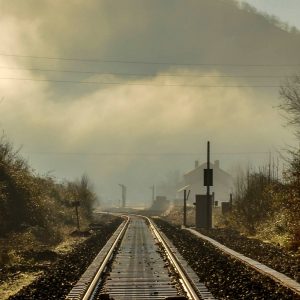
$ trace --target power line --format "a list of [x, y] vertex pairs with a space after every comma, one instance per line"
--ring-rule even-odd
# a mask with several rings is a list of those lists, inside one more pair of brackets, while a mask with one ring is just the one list
[[119, 85], [142, 86], [149, 86], [172, 87], [184, 87], [207, 88], [278, 88], [281, 86], [279, 85], [204, 85], [182, 84], [157, 84], [149, 83], [151, 84], [141, 83], [118, 82], [110, 82], [90, 81], [86, 81], [64, 80], [44, 79], [22, 78], [4, 77], [0, 77], [0, 80], [7, 80], [26, 81], [47, 82], [58, 83], [81, 84], [87, 84], [110, 85]]
[[[155, 152], [151, 153], [152, 152], [144, 153], [134, 153], [126, 152], [128, 153], [122, 152], [57, 152], [53, 151], [55, 152], [25, 152], [23, 153], [34, 155], [47, 155], [80, 156], [144, 156], [197, 156], [206, 155], [206, 153], [198, 152], [173, 152], [168, 153], [164, 152], [160, 153]], [[269, 155], [270, 151], [259, 151], [255, 152], [213, 152], [212, 155], [249, 155], [253, 154], [258, 155]]]
[[186, 66], [222, 66], [245, 67], [299, 67], [300, 64], [265, 64], [250, 64], [244, 63], [246, 64], [230, 63], [186, 63], [168, 62], [164, 61], [160, 62], [156, 61], [148, 61], [128, 60], [106, 59], [94, 59], [63, 57], [42, 56], [26, 55], [0, 53], [1, 56], [14, 57], [24, 58], [41, 59], [55, 60], [70, 61], [90, 62], [107, 63], [113, 63], [132, 64], [155, 65], [163, 65]]
[[106, 75], [124, 76], [145, 77], [187, 77], [222, 78], [272, 78], [293, 77], [289, 75], [218, 75], [196, 74], [171, 73], [157, 74], [134, 73], [112, 72], [90, 71], [71, 70], [55, 69], [32, 68], [24, 68], [10, 67], [0, 66], [0, 69], [17, 70], [34, 71], [49, 72], [66, 73], [83, 74]]

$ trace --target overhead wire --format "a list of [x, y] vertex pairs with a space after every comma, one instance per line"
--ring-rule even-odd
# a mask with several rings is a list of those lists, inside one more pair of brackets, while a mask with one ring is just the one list
[[[32, 81], [41, 82], [76, 84], [119, 85], [142, 86], [181, 87], [206, 88], [280, 88], [279, 84], [214, 84], [195, 84], [191, 83], [187, 84], [173, 83], [149, 83], [139, 82], [117, 81], [78, 80], [42, 78], [21, 78], [6, 76], [2, 76], [0, 80]], [[149, 61], [127, 60], [103, 59], [90, 59], [82, 58], [64, 57], [44, 56], [24, 55], [4, 53], [0, 53], [0, 56], [5, 56], [25, 58], [55, 60], [70, 61], [93, 62], [136, 64], [157, 65], [191, 66], [225, 66], [248, 67], [298, 67], [300, 64], [249, 64], [227, 63], [186, 63]], [[22, 70], [45, 72], [53, 72], [73, 74], [88, 74], [99, 75], [122, 76], [147, 77], [177, 77], [210, 78], [266, 78], [264, 79], [275, 78], [290, 77], [285, 75], [239, 75], [217, 74], [179, 74], [175, 73], [151, 74], [147, 74], [124, 72], [102, 72], [96, 71], [56, 69], [38, 68], [21, 68], [0, 66], [1, 69]]]
[[205, 88], [278, 88], [281, 86], [279, 85], [210, 85], [182, 84], [156, 84], [152, 83], [148, 84], [144, 83], [119, 82], [111, 82], [91, 81], [87, 81], [65, 80], [44, 79], [24, 78], [4, 77], [0, 77], [0, 80], [6, 80], [27, 81], [46, 82], [59, 83], [82, 84], [87, 84], [110, 85], [118, 85], [141, 86], [148, 86], [171, 87], [182, 87]]
[[1, 52], [0, 56], [15, 57], [23, 58], [40, 59], [56, 60], [69, 61], [94, 62], [93, 63], [97, 62], [102, 63], [112, 63], [133, 64], [156, 65], [163, 65], [186, 66], [223, 66], [246, 67], [299, 67], [300, 63], [286, 64], [262, 63], [258, 64], [242, 63], [184, 63], [172, 62], [160, 61], [162, 62], [156, 61], [123, 60], [113, 59], [95, 59], [63, 57], [43, 56], [28, 55], [10, 54]]
[[137, 73], [117, 72], [89, 71], [75, 70], [55, 69], [33, 68], [22, 68], [12, 67], [0, 66], [0, 69], [15, 70], [33, 71], [44, 72], [70, 73], [79, 74], [107, 75], [118, 76], [122, 76], [145, 77], [187, 77], [222, 78], [273, 78], [292, 77], [288, 75], [227, 75], [229, 74], [221, 75], [201, 74], [193, 73], [195, 74], [187, 73], [161, 73], [155, 74]]
[[[76, 156], [189, 156], [206, 155], [206, 153], [198, 152], [160, 152], [162, 153], [154, 152], [139, 152], [141, 153], [135, 152], [80, 152], [60, 152], [52, 151], [54, 152], [49, 151], [41, 152], [29, 151], [31, 152], [23, 152], [27, 154], [44, 155], [62, 155], [67, 156], [65, 155]], [[247, 151], [245, 152], [213, 152], [210, 154], [215, 155], [269, 155], [270, 151], [257, 151], [255, 152]]]

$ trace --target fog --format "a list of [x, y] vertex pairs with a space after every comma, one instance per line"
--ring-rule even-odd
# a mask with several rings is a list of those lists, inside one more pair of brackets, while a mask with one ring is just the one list
[[[234, 165], [251, 163], [255, 165], [268, 161], [268, 151], [275, 152], [296, 144], [292, 129], [283, 126], [285, 122], [278, 110], [278, 88], [285, 76], [296, 73], [299, 68], [300, 33], [289, 32], [248, 8], [243, 10], [235, 1], [207, 0], [170, 1], [116, 0], [60, 1], [34, 1], [0, 0], [0, 15], [0, 78], [0, 127], [17, 147], [22, 146], [21, 152], [37, 172], [51, 174], [58, 178], [77, 178], [84, 172], [89, 175], [102, 199], [116, 204], [121, 197], [118, 182], [128, 186], [128, 200], [132, 203], [149, 203], [151, 199], [150, 185], [164, 183], [171, 172], [186, 172], [193, 168], [195, 159], [204, 160], [207, 140], [212, 144], [212, 159], [219, 159], [224, 170], [232, 170]], [[94, 83], [70, 83], [61, 81], [89, 81]], [[120, 73], [140, 74], [135, 76], [117, 75]], [[87, 73], [66, 72], [74, 70]], [[54, 72], [49, 70], [60, 70], [65, 72]]]

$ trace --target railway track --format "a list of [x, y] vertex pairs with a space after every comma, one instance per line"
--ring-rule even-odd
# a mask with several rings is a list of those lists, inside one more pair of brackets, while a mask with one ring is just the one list
[[[120, 218], [112, 230], [105, 230], [84, 244], [80, 251], [73, 254], [65, 259], [60, 260], [40, 278], [11, 298], [16, 300], [49, 299], [64, 299], [69, 292], [67, 299], [171, 299], [175, 297], [183, 299], [214, 299], [206, 288], [218, 299], [249, 300], [256, 299], [281, 300], [300, 299], [300, 292], [299, 283], [277, 272], [230, 249], [210, 238], [190, 229], [182, 229], [158, 218], [153, 219], [156, 225], [146, 219], [133, 217], [127, 218], [120, 227]], [[96, 257], [70, 292], [71, 286], [90, 262], [92, 257]], [[98, 242], [102, 240], [101, 245], [102, 249], [97, 256]], [[166, 237], [172, 240], [172, 245]], [[157, 225], [161, 231], [157, 231]]]
[[105, 246], [100, 252], [75, 286], [71, 290], [66, 299], [72, 300], [103, 299], [214, 299], [212, 295], [206, 288], [204, 284], [200, 283], [197, 276], [163, 233], [161, 233], [150, 219], [140, 216], [129, 216], [120, 226]]

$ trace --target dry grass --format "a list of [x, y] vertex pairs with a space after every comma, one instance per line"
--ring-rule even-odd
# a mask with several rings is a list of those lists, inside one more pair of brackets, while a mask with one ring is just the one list
[[[164, 216], [164, 219], [174, 224], [178, 225], [182, 225], [183, 223], [183, 208], [178, 206], [174, 206], [173, 208], [169, 210], [167, 215]], [[190, 226], [195, 226], [195, 208], [191, 206], [192, 207], [188, 206], [190, 207], [187, 207], [187, 225]]]
[[15, 234], [8, 239], [1, 239], [0, 244], [0, 269], [1, 265], [6, 268], [0, 271], [3, 271], [0, 281], [0, 299], [3, 300], [7, 299], [19, 291], [23, 287], [28, 285], [44, 272], [42, 271], [33, 271], [35, 266], [39, 266], [43, 265], [46, 266], [52, 262], [47, 260], [43, 261], [37, 261], [33, 258], [26, 258], [26, 253], [32, 253], [29, 251], [52, 251], [58, 254], [66, 254], [71, 251], [80, 243], [86, 239], [86, 237], [80, 236], [70, 236], [70, 232], [74, 231], [74, 227], [63, 227], [60, 232], [63, 238], [62, 242], [55, 245], [51, 244], [51, 245], [42, 243], [32, 234], [27, 231], [22, 234], [21, 233]]
[[17, 273], [4, 282], [3, 281], [0, 285], [0, 299], [5, 300], [16, 293], [20, 290], [25, 286], [29, 285], [32, 282], [39, 276], [43, 273], [41, 272], [26, 272], [24, 273]]

